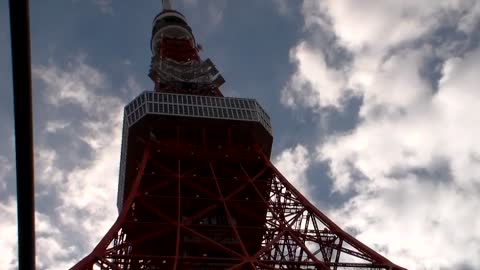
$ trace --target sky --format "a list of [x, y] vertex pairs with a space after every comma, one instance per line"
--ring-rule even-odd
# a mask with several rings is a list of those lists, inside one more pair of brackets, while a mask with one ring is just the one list
[[[480, 105], [480, 1], [470, 0], [363, 0], [259, 0], [237, 1], [215, 0], [174, 0], [172, 5], [186, 16], [198, 41], [203, 47], [202, 58], [211, 58], [227, 81], [222, 88], [224, 95], [256, 98], [271, 116], [274, 134], [272, 159], [282, 173], [320, 209], [344, 229], [397, 264], [412, 269], [480, 269], [480, 143]], [[153, 85], [147, 76], [151, 53], [149, 47], [152, 20], [160, 10], [160, 0], [126, 1], [100, 0], [47, 0], [30, 2], [31, 21], [35, 162], [37, 269], [67, 269], [91, 251], [115, 220], [123, 106], [144, 90], [151, 90]], [[8, 4], [6, 0], [0, 3], [0, 153], [0, 269], [16, 269], [16, 215], [13, 111]]]

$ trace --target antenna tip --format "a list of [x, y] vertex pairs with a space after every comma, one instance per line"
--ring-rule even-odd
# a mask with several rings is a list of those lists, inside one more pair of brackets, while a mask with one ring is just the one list
[[164, 10], [172, 10], [172, 8], [171, 1], [169, 0], [162, 0], [162, 5]]

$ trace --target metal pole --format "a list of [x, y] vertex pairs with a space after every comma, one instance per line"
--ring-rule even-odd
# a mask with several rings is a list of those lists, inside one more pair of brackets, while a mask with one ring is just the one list
[[15, 131], [16, 173], [17, 179], [17, 209], [18, 231], [18, 252], [19, 270], [35, 270], [35, 234], [34, 201], [34, 171], [33, 148], [32, 105], [31, 61], [30, 42], [29, 15], [29, 0], [9, 0], [12, 61], [13, 87], [14, 107]]

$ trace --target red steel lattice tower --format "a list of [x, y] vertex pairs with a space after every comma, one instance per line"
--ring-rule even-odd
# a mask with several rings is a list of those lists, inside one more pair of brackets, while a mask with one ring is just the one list
[[312, 204], [282, 176], [269, 159], [273, 139], [269, 116], [254, 99], [223, 97], [218, 87], [225, 81], [210, 60], [202, 60], [198, 55], [199, 48], [184, 15], [172, 9], [169, 0], [163, 2], [163, 10], [154, 18], [151, 42], [152, 58], [149, 75], [155, 84], [155, 91], [143, 92], [125, 107], [118, 196], [119, 218], [91, 253], [71, 269], [78, 270], [107, 269], [190, 269], [195, 270], [246, 269], [402, 269], [357, 240], [341, 229]]

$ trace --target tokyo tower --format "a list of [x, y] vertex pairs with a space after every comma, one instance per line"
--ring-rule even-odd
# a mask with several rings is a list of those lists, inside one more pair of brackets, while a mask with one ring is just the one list
[[163, 0], [163, 9], [153, 20], [151, 43], [152, 56], [149, 77], [154, 81], [155, 91], [145, 91], [125, 106], [124, 115], [118, 193], [119, 217], [91, 253], [70, 269], [77, 270], [109, 269], [113, 270], [160, 269], [204, 270], [237, 269], [382, 269], [397, 270], [404, 269], [391, 262], [344, 231], [306, 199], [279, 171], [270, 161], [273, 137], [269, 116], [255, 99], [224, 97], [218, 88], [225, 82], [210, 59], [203, 60], [199, 56], [199, 46], [184, 16], [172, 8], [170, 1]]

